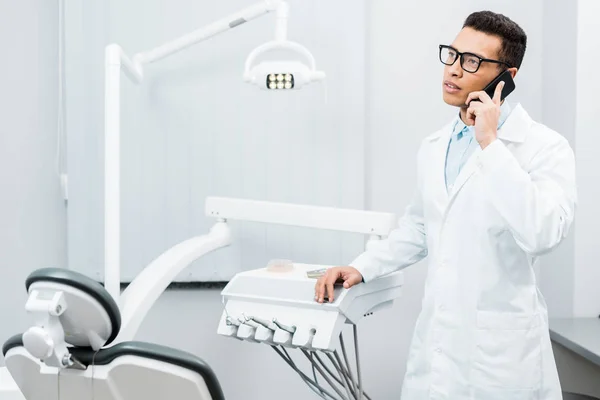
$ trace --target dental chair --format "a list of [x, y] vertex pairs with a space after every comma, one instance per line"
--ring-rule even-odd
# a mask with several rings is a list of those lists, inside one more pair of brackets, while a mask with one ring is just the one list
[[25, 308], [35, 316], [36, 324], [22, 334], [17, 334], [4, 343], [2, 350], [7, 368], [26, 400], [44, 400], [55, 398], [62, 400], [181, 399], [208, 400], [225, 400], [218, 380], [213, 371], [202, 359], [182, 351], [154, 344], [135, 341], [126, 341], [111, 345], [118, 336], [121, 326], [121, 313], [119, 307], [103, 286], [86, 276], [70, 270], [49, 268], [36, 271], [26, 279], [26, 288], [30, 294]]

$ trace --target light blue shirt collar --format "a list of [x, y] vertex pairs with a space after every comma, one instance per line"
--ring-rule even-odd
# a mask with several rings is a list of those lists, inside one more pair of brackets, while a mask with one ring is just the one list
[[[473, 126], [467, 126], [462, 120], [459, 115], [456, 121], [452, 131], [452, 140], [460, 139], [463, 135], [468, 134], [473, 134]], [[511, 107], [507, 100], [504, 100], [500, 108], [501, 112], [498, 123], [498, 129], [500, 129], [510, 114], [512, 108]]]

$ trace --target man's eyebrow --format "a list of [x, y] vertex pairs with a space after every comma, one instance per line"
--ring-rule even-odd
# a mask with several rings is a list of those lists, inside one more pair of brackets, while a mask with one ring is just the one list
[[481, 54], [475, 53], [477, 52], [469, 51], [461, 51], [456, 47], [454, 45], [450, 45], [450, 47], [451, 47], [462, 53], [467, 53], [472, 54], [480, 58], [485, 59], [489, 59], [489, 58]]
[[470, 52], [470, 53], [475, 55], [483, 59], [489, 59], [489, 57], [484, 56], [484, 55], [472, 52]]
[[489, 57], [487, 57], [484, 55], [476, 53], [471, 51], [468, 51], [466, 52], [474, 55], [480, 58], [485, 59], [489, 59]]

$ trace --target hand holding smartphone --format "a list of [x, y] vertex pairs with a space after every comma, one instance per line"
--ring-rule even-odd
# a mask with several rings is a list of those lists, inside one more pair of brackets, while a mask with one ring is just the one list
[[[490, 82], [483, 90], [489, 97], [488, 99], [481, 95], [481, 91], [469, 93], [466, 103], [468, 107], [465, 114], [465, 124], [471, 126], [475, 126], [475, 136], [482, 149], [484, 149], [497, 138], [497, 129], [499, 118], [499, 105], [498, 96], [501, 102], [515, 89], [515, 85], [509, 70], [505, 70]], [[502, 83], [500, 87], [497, 86]]]
[[[504, 82], [504, 86], [501, 93], [501, 102], [511, 93], [515, 90], [516, 86], [509, 70], [506, 70], [501, 73], [488, 84], [483, 90], [488, 94], [490, 98], [494, 98], [495, 91], [498, 84], [503, 81]], [[471, 101], [479, 101], [481, 100], [475, 99]]]

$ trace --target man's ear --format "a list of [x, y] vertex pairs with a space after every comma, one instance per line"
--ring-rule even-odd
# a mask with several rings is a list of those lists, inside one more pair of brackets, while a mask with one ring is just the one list
[[512, 67], [508, 69], [510, 72], [513, 79], [514, 79], [518, 71], [519, 70], [515, 67]]

